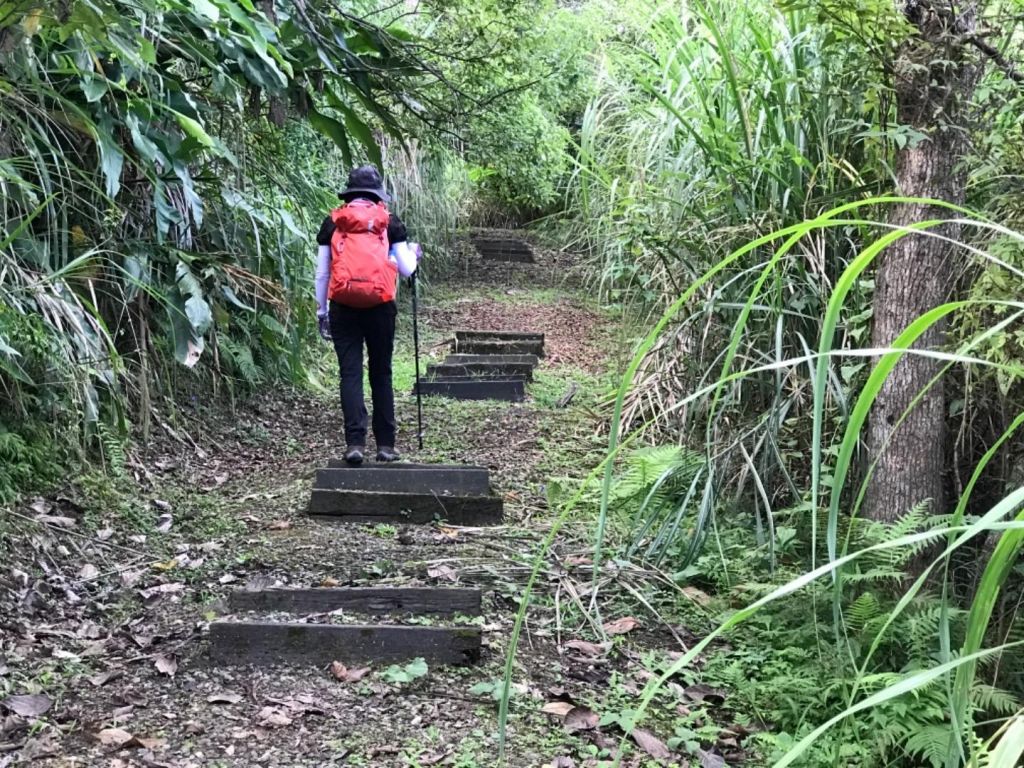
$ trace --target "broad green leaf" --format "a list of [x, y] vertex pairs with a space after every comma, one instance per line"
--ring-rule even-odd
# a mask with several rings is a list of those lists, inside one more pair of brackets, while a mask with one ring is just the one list
[[170, 110], [185, 133], [198, 141], [205, 147], [213, 149], [215, 145], [213, 140], [198, 121], [174, 110]]
[[332, 140], [340, 149], [346, 165], [352, 165], [352, 155], [345, 128], [336, 120], [311, 109], [309, 116], [310, 124], [319, 132]]
[[209, 305], [203, 298], [193, 295], [186, 300], [185, 305], [185, 312], [196, 334], [196, 335], [203, 335], [211, 326], [213, 319], [212, 313]]
[[209, 0], [190, 0], [194, 11], [200, 15], [214, 22], [220, 21], [220, 8]]
[[101, 164], [101, 169], [104, 175], [106, 194], [112, 198], [116, 197], [120, 189], [124, 158], [120, 145], [114, 140], [112, 132], [112, 120], [108, 115], [102, 123], [98, 133]]
[[87, 101], [91, 103], [99, 101], [107, 92], [108, 88], [108, 84], [105, 78], [90, 74], [82, 79], [82, 89]]
[[202, 286], [187, 264], [179, 260], [176, 267], [176, 274], [175, 278], [179, 292], [182, 297], [189, 296], [202, 298], [203, 294]]
[[1011, 721], [1009, 726], [1001, 737], [996, 747], [990, 755], [988, 764], [989, 768], [1014, 768], [1020, 765], [1020, 759], [1024, 751], [1024, 718], [1017, 716]]

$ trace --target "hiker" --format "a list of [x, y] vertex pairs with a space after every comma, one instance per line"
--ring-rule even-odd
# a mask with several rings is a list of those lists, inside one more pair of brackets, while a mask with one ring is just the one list
[[364, 342], [367, 350], [373, 413], [372, 428], [377, 449], [376, 460], [383, 462], [397, 461], [401, 456], [395, 447], [396, 426], [392, 377], [392, 360], [397, 310], [394, 299], [398, 274], [408, 277], [416, 271], [417, 253], [408, 246], [406, 226], [385, 206], [391, 199], [384, 189], [381, 174], [374, 165], [363, 165], [350, 171], [346, 188], [338, 196], [344, 203], [325, 218], [317, 237], [316, 296], [321, 337], [332, 341], [338, 358], [340, 375], [340, 392], [346, 442], [345, 461], [354, 465], [361, 464], [366, 453], [367, 411], [364, 400], [362, 354]]

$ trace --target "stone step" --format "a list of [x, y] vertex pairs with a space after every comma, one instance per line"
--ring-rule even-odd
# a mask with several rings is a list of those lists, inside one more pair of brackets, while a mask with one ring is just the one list
[[489, 355], [501, 355], [526, 354], [536, 356], [540, 358], [544, 357], [544, 342], [540, 340], [532, 340], [466, 338], [460, 341], [457, 337], [454, 347], [454, 352], [458, 354]]
[[243, 664], [273, 665], [282, 664], [297, 664], [307, 667], [325, 667], [336, 660], [350, 666], [369, 662], [382, 664], [406, 661], [420, 657], [433, 664], [467, 665], [480, 660], [481, 630], [477, 627], [449, 627], [382, 625], [358, 625], [217, 621], [210, 624], [209, 649], [212, 660], [222, 665]]
[[325, 515], [342, 522], [388, 522], [418, 524], [429, 524], [437, 518], [456, 525], [477, 526], [500, 524], [503, 518], [503, 502], [499, 496], [455, 496], [426, 493], [374, 492], [359, 491], [314, 489], [309, 503], [308, 512], [314, 515]]
[[229, 606], [232, 612], [252, 611], [265, 613], [284, 612], [296, 614], [324, 613], [342, 609], [365, 614], [463, 615], [475, 616], [481, 613], [481, 593], [479, 589], [412, 587], [350, 587], [346, 588], [273, 588], [258, 590], [236, 590], [229, 595]]
[[321, 469], [316, 471], [313, 489], [400, 492], [444, 495], [485, 496], [490, 493], [489, 469], [479, 467], [455, 467], [423, 466], [408, 468], [396, 463], [392, 465], [369, 467], [365, 466]]
[[525, 381], [524, 377], [479, 379], [463, 377], [441, 377], [430, 380], [420, 380], [418, 388], [419, 393], [426, 395], [436, 395], [465, 400], [485, 400], [489, 399], [513, 402], [519, 402], [525, 399]]
[[533, 341], [543, 343], [545, 338], [544, 333], [539, 332], [519, 331], [485, 330], [475, 330], [463, 329], [455, 331], [455, 337], [457, 342], [473, 340], [508, 341]]
[[446, 363], [429, 365], [427, 369], [427, 375], [432, 378], [437, 377], [452, 377], [493, 378], [522, 377], [528, 381], [532, 381], [533, 366], [527, 364], [517, 363], [478, 362], [476, 363]]
[[480, 363], [513, 364], [527, 365], [535, 369], [539, 364], [539, 359], [536, 355], [528, 354], [493, 355], [459, 354], [450, 354], [444, 359], [443, 364], [455, 364], [453, 365]]

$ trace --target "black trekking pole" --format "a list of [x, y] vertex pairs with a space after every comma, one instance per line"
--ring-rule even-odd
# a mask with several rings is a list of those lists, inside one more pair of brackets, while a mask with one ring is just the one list
[[422, 397], [420, 382], [418, 319], [417, 276], [418, 267], [411, 275], [413, 322], [415, 369], [417, 405], [417, 420], [418, 430], [417, 434], [419, 450], [423, 449]]

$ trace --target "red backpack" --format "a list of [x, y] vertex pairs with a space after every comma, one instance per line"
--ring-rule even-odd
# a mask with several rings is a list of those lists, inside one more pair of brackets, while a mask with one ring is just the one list
[[352, 308], [369, 308], [394, 300], [398, 267], [388, 259], [389, 244], [387, 237], [389, 214], [386, 205], [362, 200], [356, 200], [333, 211], [331, 215], [335, 228], [331, 243], [331, 271], [328, 294], [332, 301]]

